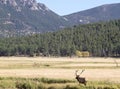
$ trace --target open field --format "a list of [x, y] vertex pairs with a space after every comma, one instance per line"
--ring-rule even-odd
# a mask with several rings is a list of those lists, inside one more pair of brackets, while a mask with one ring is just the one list
[[[120, 89], [120, 58], [71, 58], [65, 57], [57, 58], [37, 57], [0, 57], [0, 89]], [[79, 85], [75, 78], [75, 71], [79, 69], [80, 70], [79, 73], [83, 70], [81, 69], [85, 69], [81, 76], [86, 78], [87, 82], [87, 86], [81, 85]]]
[[[32, 78], [41, 78], [43, 77], [48, 78], [63, 79], [67, 79], [74, 80], [75, 76], [75, 70], [79, 69], [80, 71], [83, 69], [85, 69], [84, 73], [80, 76], [87, 77], [85, 78], [89, 81], [109, 81], [120, 82], [120, 59], [118, 58], [114, 59], [116, 58], [54, 58], [34, 57], [36, 58], [28, 57], [0, 57], [0, 76], [3, 77], [15, 77]], [[115, 60], [118, 64], [117, 63], [118, 67], [116, 65]]]

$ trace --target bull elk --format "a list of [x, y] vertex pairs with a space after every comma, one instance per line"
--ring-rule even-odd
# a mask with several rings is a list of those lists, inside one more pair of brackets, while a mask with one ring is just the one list
[[80, 77], [80, 76], [84, 71], [83, 69], [79, 75], [78, 74], [77, 75], [78, 71], [77, 69], [75, 73], [76, 77], [76, 78], [79, 83], [80, 85], [80, 83], [85, 85], [85, 87], [87, 82], [86, 79], [84, 77]]

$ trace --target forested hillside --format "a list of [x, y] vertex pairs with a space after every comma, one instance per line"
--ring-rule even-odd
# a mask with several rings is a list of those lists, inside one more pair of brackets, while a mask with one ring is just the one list
[[92, 24], [83, 25], [75, 26], [71, 28], [67, 28], [63, 30], [57, 32], [41, 34], [34, 35], [30, 36], [13, 38], [1, 38], [0, 41], [0, 56], [22, 56], [20, 55], [27, 56], [32, 56], [36, 55], [38, 56], [42, 55], [47, 56], [70, 56], [75, 55], [76, 50], [83, 51], [89, 51], [92, 57], [93, 56], [120, 56], [120, 20], [114, 20], [116, 21], [104, 22]]

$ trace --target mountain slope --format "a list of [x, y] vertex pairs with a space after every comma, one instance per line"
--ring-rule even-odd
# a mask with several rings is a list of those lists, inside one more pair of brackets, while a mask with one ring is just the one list
[[65, 16], [63, 16], [71, 22], [71, 24], [75, 25], [78, 24], [85, 24], [93, 22], [105, 21], [117, 19], [120, 19], [120, 3], [116, 3], [118, 4], [108, 4], [97, 7], [83, 11], [82, 11], [68, 15]]
[[53, 12], [43, 4], [42, 3], [38, 3], [34, 0], [0, 0], [0, 36], [4, 36], [7, 37], [11, 36], [22, 35], [38, 33], [50, 31], [54, 31], [64, 27], [68, 25], [68, 22], [62, 17]]

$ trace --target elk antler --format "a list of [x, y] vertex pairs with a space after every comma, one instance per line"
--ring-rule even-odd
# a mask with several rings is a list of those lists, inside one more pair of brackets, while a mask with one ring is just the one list
[[77, 76], [77, 72], [80, 70], [76, 70], [75, 73], [76, 77]]
[[81, 75], [85, 70], [86, 69], [82, 70], [80, 74], [78, 75]]

